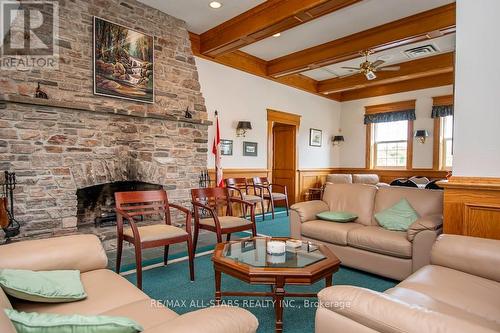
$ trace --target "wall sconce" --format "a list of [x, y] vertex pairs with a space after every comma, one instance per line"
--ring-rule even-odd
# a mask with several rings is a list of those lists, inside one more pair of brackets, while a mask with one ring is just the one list
[[345, 140], [344, 141], [344, 136], [342, 135], [337, 135], [332, 137], [332, 142], [334, 146], [340, 146]]
[[236, 131], [237, 137], [245, 137], [247, 131], [252, 129], [251, 122], [247, 121], [239, 121], [237, 127]]
[[417, 130], [415, 133], [415, 137], [418, 143], [424, 144], [426, 140], [426, 139], [429, 135], [428, 131], [426, 130]]

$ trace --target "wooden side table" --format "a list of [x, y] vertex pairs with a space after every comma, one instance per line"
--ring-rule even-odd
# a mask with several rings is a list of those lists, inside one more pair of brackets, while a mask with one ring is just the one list
[[316, 200], [320, 200], [322, 199], [323, 191], [323, 187], [319, 187], [321, 188], [309, 188], [308, 190], [308, 194], [306, 199], [307, 201]]

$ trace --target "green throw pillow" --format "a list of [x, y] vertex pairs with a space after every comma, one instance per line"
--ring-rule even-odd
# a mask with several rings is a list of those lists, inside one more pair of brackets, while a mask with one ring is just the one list
[[340, 212], [326, 211], [316, 215], [316, 217], [322, 220], [345, 223], [350, 222], [355, 220], [359, 217], [358, 216], [352, 213], [348, 212]]
[[398, 231], [407, 231], [411, 224], [413, 223], [420, 217], [410, 204], [406, 199], [401, 199], [398, 203], [391, 207], [385, 210], [374, 215], [378, 223], [384, 228], [389, 230]]
[[2, 269], [0, 272], [0, 285], [5, 293], [16, 298], [35, 302], [54, 303], [78, 301], [87, 297], [80, 279], [80, 271], [76, 270], [35, 271], [25, 270]]
[[18, 333], [112, 333], [131, 333], [142, 332], [143, 328], [136, 322], [124, 317], [97, 316], [69, 315], [64, 315], [44, 313], [32, 313], [20, 312], [10, 309], [4, 309], [5, 312], [13, 324]]

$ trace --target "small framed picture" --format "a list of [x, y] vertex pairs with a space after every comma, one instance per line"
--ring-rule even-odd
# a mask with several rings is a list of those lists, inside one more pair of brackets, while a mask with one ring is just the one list
[[221, 139], [220, 143], [221, 151], [221, 155], [226, 155], [230, 156], [233, 155], [233, 140]]
[[309, 141], [310, 139], [309, 145], [312, 146], [321, 147], [322, 145], [322, 130], [310, 128], [310, 136]]
[[246, 156], [257, 156], [258, 151], [257, 150], [257, 143], [255, 142], [243, 142], [243, 155]]

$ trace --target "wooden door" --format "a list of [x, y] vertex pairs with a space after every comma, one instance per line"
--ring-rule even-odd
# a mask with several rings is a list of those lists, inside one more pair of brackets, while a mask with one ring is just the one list
[[291, 204], [295, 202], [296, 154], [296, 126], [278, 123], [274, 123], [273, 128], [273, 159], [272, 182], [278, 184], [287, 186], [288, 192], [288, 197]]

